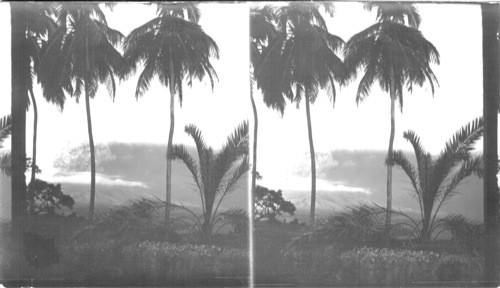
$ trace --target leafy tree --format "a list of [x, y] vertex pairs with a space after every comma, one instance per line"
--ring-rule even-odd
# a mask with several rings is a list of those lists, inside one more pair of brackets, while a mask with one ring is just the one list
[[70, 209], [74, 206], [75, 202], [73, 198], [70, 195], [64, 194], [60, 184], [53, 184], [46, 182], [42, 180], [36, 179], [33, 185], [34, 197], [35, 202], [34, 205], [33, 214], [38, 215], [46, 214], [47, 215], [55, 215], [57, 210], [66, 207]]
[[323, 7], [328, 15], [333, 16], [333, 3], [291, 3], [276, 9], [276, 27], [277, 35], [271, 39], [268, 45], [260, 45], [260, 56], [252, 59], [260, 59], [254, 67], [254, 76], [258, 87], [262, 92], [266, 105], [283, 113], [287, 99], [299, 105], [304, 99], [307, 120], [309, 144], [311, 159], [311, 201], [310, 222], [314, 224], [315, 216], [316, 188], [316, 169], [310, 110], [310, 104], [316, 100], [320, 89], [326, 89], [330, 98], [334, 104], [336, 95], [335, 81], [342, 84], [345, 78], [344, 65], [335, 52], [343, 46], [344, 42], [341, 38], [329, 33], [325, 22], [319, 10]]
[[228, 137], [227, 141], [220, 151], [216, 152], [206, 144], [199, 129], [194, 125], [189, 125], [185, 127], [185, 132], [192, 137], [196, 145], [198, 156], [198, 164], [193, 158], [184, 145], [174, 145], [172, 148], [172, 160], [181, 159], [190, 172], [196, 185], [196, 190], [199, 195], [203, 209], [202, 238], [207, 241], [210, 240], [214, 228], [218, 220], [217, 216], [221, 204], [234, 189], [237, 182], [249, 169], [248, 157], [249, 143], [249, 133], [248, 122], [246, 121], [237, 127], [233, 134]]
[[259, 221], [266, 219], [270, 221], [276, 221], [276, 217], [285, 213], [293, 216], [296, 209], [295, 205], [291, 202], [284, 199], [283, 195], [281, 190], [275, 191], [276, 190], [271, 190], [261, 186], [257, 186], [254, 197], [255, 208], [255, 219]]
[[90, 106], [90, 99], [95, 97], [99, 84], [106, 84], [110, 95], [114, 100], [116, 88], [114, 74], [122, 70], [123, 64], [122, 55], [114, 48], [122, 41], [123, 35], [119, 32], [108, 27], [105, 16], [97, 3], [67, 3], [59, 5], [57, 19], [58, 27], [48, 40], [49, 43], [40, 64], [40, 80], [45, 98], [49, 99], [63, 108], [66, 92], [78, 102], [82, 93], [84, 93], [85, 100], [90, 152], [91, 180], [90, 189], [90, 201], [88, 218], [92, 222], [94, 213], [96, 170], [94, 144]]
[[[427, 81], [430, 85], [434, 94], [434, 84], [437, 80], [430, 66], [431, 62], [439, 64], [439, 53], [432, 43], [425, 39], [418, 29], [421, 21], [420, 15], [414, 5], [407, 3], [383, 3], [372, 2], [364, 4], [367, 10], [377, 9], [377, 23], [355, 35], [346, 43], [344, 51], [345, 57], [344, 61], [352, 76], [356, 77], [358, 70], [363, 67], [364, 74], [360, 81], [355, 102], [360, 103], [367, 97], [375, 81], [379, 82], [381, 88], [389, 94], [391, 102], [391, 130], [388, 149], [388, 157], [392, 157], [395, 128], [395, 103], [398, 99], [402, 110], [403, 107], [403, 87], [406, 83], [408, 91], [412, 91], [414, 85], [422, 86]], [[387, 165], [387, 204], [386, 229], [390, 227], [392, 202], [392, 165]]]
[[411, 163], [402, 151], [394, 151], [392, 160], [393, 164], [402, 168], [410, 180], [413, 190], [411, 190], [419, 204], [421, 217], [420, 231], [416, 231], [417, 237], [424, 242], [428, 242], [433, 232], [437, 225], [436, 217], [441, 207], [449, 201], [458, 193], [456, 189], [462, 180], [474, 173], [479, 175], [482, 171], [483, 163], [483, 156], [472, 156], [471, 151], [477, 140], [480, 139], [483, 133], [483, 118], [478, 118], [460, 129], [455, 134], [447, 143], [444, 149], [436, 159], [433, 159], [432, 155], [424, 149], [420, 142], [420, 138], [412, 131], [406, 131], [403, 136], [408, 141], [411, 143], [414, 149], [416, 160], [416, 166]]
[[[124, 78], [136, 72], [138, 63], [143, 63], [144, 67], [139, 77], [135, 94], [137, 98], [143, 96], [149, 88], [151, 81], [156, 75], [163, 86], [170, 88], [170, 124], [167, 148], [167, 155], [172, 155], [172, 142], [174, 131], [174, 100], [177, 92], [182, 106], [183, 90], [183, 81], [186, 80], [190, 87], [194, 78], [200, 80], [208, 76], [213, 87], [214, 78], [216, 73], [210, 61], [210, 57], [219, 58], [219, 51], [217, 45], [213, 39], [197, 24], [200, 14], [197, 6], [193, 4], [163, 4], [157, 3], [157, 17], [132, 31], [126, 38], [124, 45], [124, 55], [127, 65], [127, 69], [122, 77]], [[171, 181], [172, 157], [168, 156], [166, 172], [166, 202], [171, 204]], [[169, 223], [170, 213], [170, 206], [166, 204], [165, 217], [165, 223]]]
[[54, 20], [55, 11], [53, 5], [48, 3], [32, 3], [29, 8], [26, 9], [27, 20], [26, 25], [26, 43], [27, 53], [30, 60], [30, 72], [29, 77], [26, 82], [30, 98], [27, 103], [32, 104], [34, 116], [32, 145], [31, 178], [28, 193], [28, 198], [29, 212], [33, 214], [34, 204], [34, 195], [33, 186], [35, 181], [37, 166], [37, 138], [38, 112], [36, 99], [33, 90], [33, 76], [38, 74], [38, 70], [41, 58], [43, 57], [44, 49], [46, 49], [47, 41], [50, 33], [54, 32], [57, 26]]

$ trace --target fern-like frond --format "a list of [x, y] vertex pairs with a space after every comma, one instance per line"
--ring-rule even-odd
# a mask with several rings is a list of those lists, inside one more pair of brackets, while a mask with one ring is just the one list
[[2, 142], [10, 135], [12, 122], [11, 115], [7, 115], [2, 118], [0, 118], [0, 148], [2, 148]]
[[0, 155], [0, 171], [7, 176], [10, 176], [11, 174], [11, 162], [12, 164], [11, 157], [11, 153], [10, 152]]

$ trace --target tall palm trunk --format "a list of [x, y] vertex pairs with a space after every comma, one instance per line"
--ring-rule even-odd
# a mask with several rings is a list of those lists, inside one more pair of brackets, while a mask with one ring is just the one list
[[26, 195], [25, 166], [26, 168], [26, 107], [28, 95], [26, 79], [30, 69], [26, 46], [25, 48], [26, 38], [26, 17], [24, 13], [24, 8], [22, 3], [11, 3], [11, 62], [16, 65], [11, 65], [11, 83], [12, 87], [11, 94], [11, 113], [12, 117], [11, 140], [11, 167], [12, 171], [11, 175], [12, 187], [11, 192], [12, 198], [11, 202], [12, 224], [12, 232], [14, 236], [20, 236], [26, 209], [25, 205]]
[[29, 88], [29, 92], [33, 106], [34, 117], [33, 128], [32, 161], [31, 178], [29, 188], [29, 208], [30, 214], [34, 214], [35, 200], [35, 185], [37, 164], [37, 132], [38, 114], [37, 105], [32, 88]]
[[256, 184], [257, 168], [256, 170], [257, 164], [257, 147], [258, 125], [258, 116], [256, 106], [253, 95], [253, 86], [251, 83], [250, 91], [250, 95], [253, 112], [254, 118], [254, 123], [253, 152], [252, 175], [251, 184], [250, 207], [250, 218], [252, 222], [255, 216], [254, 213], [254, 205], [255, 207], [254, 201]]
[[172, 150], [172, 145], [174, 130], [174, 124], [175, 119], [174, 110], [175, 86], [175, 77], [173, 68], [173, 63], [171, 60], [170, 65], [170, 80], [169, 84], [170, 92], [170, 125], [168, 141], [167, 146], [167, 154], [166, 183], [166, 198], [165, 219], [165, 225], [168, 226], [170, 221], [171, 187], [172, 178], [171, 180], [172, 161], [172, 156], [171, 158]]
[[305, 99], [306, 107], [306, 111], [308, 131], [309, 145], [310, 149], [311, 165], [311, 197], [310, 220], [310, 224], [314, 226], [315, 218], [315, 213], [316, 191], [316, 177], [315, 154], [313, 141], [312, 130], [310, 110], [310, 106], [309, 99], [307, 98]]
[[88, 85], [85, 90], [86, 111], [89, 141], [90, 154], [91, 174], [91, 184], [90, 197], [89, 216], [88, 214], [89, 221], [93, 221], [94, 210], [95, 202], [95, 194], [96, 176], [95, 157], [94, 142], [93, 138], [92, 125], [90, 107], [90, 98], [88, 92]]
[[391, 85], [390, 89], [391, 107], [391, 129], [389, 142], [388, 153], [387, 174], [387, 207], [385, 227], [387, 238], [389, 240], [390, 227], [391, 223], [392, 205], [392, 171], [393, 165], [392, 163], [393, 147], [395, 132], [395, 104], [396, 98], [395, 91], [394, 86], [395, 88], [394, 73], [391, 66]]
[[[95, 166], [95, 158], [94, 143], [92, 129], [92, 125], [90, 109], [90, 98], [89, 93], [90, 81], [90, 77], [85, 78], [85, 91], [86, 111], [88, 130], [89, 142], [91, 169], [91, 181], [89, 213], [88, 217], [89, 221], [93, 221], [94, 210], [95, 200], [95, 180], [96, 174], [95, 176], [96, 171]], [[85, 42], [86, 64], [86, 72], [90, 71], [89, 48], [88, 37]]]
[[484, 159], [484, 203], [485, 257], [484, 274], [485, 286], [489, 286], [498, 287], [500, 280], [500, 230], [499, 199], [497, 173], [498, 157], [497, 137], [498, 121], [498, 105], [500, 89], [498, 80], [500, 76], [500, 57], [499, 53], [500, 45], [497, 34], [498, 33], [500, 18], [499, 4], [481, 4], [482, 12], [483, 44], [483, 91], [484, 139], [483, 143]]

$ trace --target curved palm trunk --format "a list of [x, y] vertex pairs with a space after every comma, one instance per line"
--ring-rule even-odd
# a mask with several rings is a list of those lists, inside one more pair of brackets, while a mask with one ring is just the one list
[[26, 16], [23, 14], [24, 8], [22, 3], [10, 3], [11, 11], [11, 62], [17, 65], [11, 65], [11, 113], [12, 117], [11, 138], [11, 167], [12, 171], [11, 175], [12, 187], [11, 192], [12, 198], [11, 202], [12, 224], [12, 232], [14, 236], [20, 236], [22, 227], [23, 219], [25, 215], [26, 185], [25, 177], [26, 155], [26, 101], [28, 98], [26, 78], [26, 74], [29, 73], [29, 60], [26, 54], [26, 48], [24, 47], [26, 30], [25, 23]]
[[95, 177], [96, 177], [95, 157], [94, 142], [93, 138], [92, 125], [90, 109], [90, 98], [88, 92], [88, 87], [86, 87], [85, 95], [86, 107], [87, 123], [88, 127], [89, 145], [90, 150], [91, 172], [91, 176], [90, 199], [89, 213], [88, 217], [89, 221], [93, 221], [94, 210], [95, 200], [95, 189], [96, 181]]
[[483, 91], [484, 139], [483, 143], [484, 159], [484, 180], [483, 184], [484, 196], [484, 229], [485, 233], [484, 242], [485, 261], [484, 266], [484, 276], [485, 286], [498, 287], [500, 280], [500, 226], [498, 182], [497, 178], [498, 152], [497, 141], [498, 143], [498, 97], [500, 89], [498, 80], [500, 76], [499, 65], [500, 60], [499, 49], [500, 44], [497, 35], [499, 27], [500, 17], [500, 5], [496, 4], [481, 4], [482, 16], [483, 40]]
[[34, 188], [36, 178], [37, 148], [37, 132], [38, 114], [37, 105], [32, 88], [29, 88], [30, 97], [33, 104], [34, 119], [33, 126], [33, 140], [32, 157], [32, 161], [31, 178], [29, 188], [29, 208], [30, 214], [34, 214], [35, 198], [35, 192]]
[[387, 204], [386, 209], [387, 207], [386, 217], [385, 228], [387, 236], [387, 240], [389, 239], [389, 235], [391, 222], [392, 206], [392, 169], [393, 165], [392, 162], [393, 148], [395, 129], [395, 105], [396, 97], [394, 89], [394, 74], [391, 66], [391, 85], [390, 89], [391, 105], [391, 129], [389, 142], [388, 153], [388, 159], [389, 159], [387, 167]]
[[252, 222], [255, 216], [254, 213], [254, 206], [255, 206], [254, 202], [256, 183], [257, 169], [256, 171], [257, 163], [257, 148], [258, 116], [256, 107], [253, 95], [253, 85], [251, 85], [250, 90], [250, 95], [251, 101], [254, 117], [254, 122], [253, 153], [253, 157], [251, 186], [250, 205], [250, 218]]
[[306, 108], [307, 122], [308, 130], [309, 144], [310, 148], [311, 164], [311, 199], [310, 218], [309, 223], [314, 226], [315, 218], [315, 212], [316, 190], [316, 175], [315, 158], [315, 154], [312, 134], [312, 130], [310, 110], [310, 106], [309, 99], [305, 98]]
[[[89, 142], [91, 169], [91, 177], [90, 198], [89, 213], [88, 217], [89, 221], [93, 221], [94, 210], [95, 200], [95, 175], [96, 171], [95, 170], [95, 156], [93, 136], [92, 129], [92, 124], [90, 110], [90, 104], [89, 85], [90, 81], [88, 77], [84, 79], [85, 87], [85, 91], [86, 111], [88, 130]], [[85, 42], [86, 64], [86, 71], [90, 71], [89, 48], [88, 38]]]
[[175, 80], [173, 68], [173, 64], [171, 61], [170, 66], [170, 70], [171, 72], [169, 86], [170, 84], [170, 125], [168, 141], [167, 146], [166, 184], [166, 198], [165, 219], [165, 225], [168, 227], [170, 220], [171, 189], [171, 185], [172, 179], [171, 180], [172, 160], [171, 156], [172, 148], [172, 143], [174, 131], [175, 123], [174, 105], [175, 91], [175, 83], [174, 85]]

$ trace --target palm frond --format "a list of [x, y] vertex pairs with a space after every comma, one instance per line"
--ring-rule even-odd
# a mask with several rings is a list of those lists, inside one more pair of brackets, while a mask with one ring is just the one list
[[238, 166], [234, 170], [232, 174], [229, 179], [220, 183], [216, 193], [220, 195], [219, 196], [218, 202], [215, 207], [214, 214], [216, 214], [220, 205], [225, 199], [233, 190], [236, 184], [245, 173], [247, 173], [250, 167], [249, 163], [248, 156], [245, 156]]
[[329, 239], [333, 240], [363, 242], [372, 242], [383, 230], [383, 219], [385, 211], [379, 207], [365, 204], [360, 204], [360, 205], [343, 208], [342, 211], [334, 214], [328, 218], [324, 222], [320, 223], [321, 233], [325, 235]]
[[12, 171], [11, 168], [12, 167], [11, 154], [12, 153], [8, 152], [0, 155], [0, 171], [7, 176], [10, 176]]
[[442, 183], [451, 170], [461, 161], [467, 160], [470, 156], [470, 153], [476, 142], [483, 134], [483, 118], [479, 117], [464, 126], [456, 132], [450, 140], [446, 143], [445, 147], [436, 160], [435, 167], [435, 178], [436, 183]]
[[420, 182], [420, 178], [415, 168], [406, 157], [402, 151], [397, 150], [393, 152], [392, 159], [392, 163], [397, 166], [401, 167], [406, 174], [410, 180], [413, 188], [413, 191], [417, 197], [420, 207], [421, 213], [423, 210], [422, 203], [423, 197]]
[[369, 11], [375, 8], [377, 9], [377, 20], [380, 21], [394, 21], [394, 22], [407, 25], [415, 29], [419, 28], [421, 21], [421, 17], [418, 11], [414, 5], [410, 3], [392, 3], [372, 2], [368, 2], [364, 4], [365, 9]]
[[[203, 198], [202, 192], [204, 189], [204, 182], [202, 181], [202, 177], [200, 172], [200, 168], [190, 154], [187, 149], [184, 145], [172, 145], [172, 153], [170, 157], [173, 161], [178, 159], [183, 161], [183, 162], [191, 173], [199, 192]], [[166, 156], [169, 157], [169, 155]]]
[[12, 122], [11, 115], [7, 115], [2, 118], [0, 118], [0, 148], [2, 148], [2, 142], [9, 136], [11, 132], [11, 128]]

